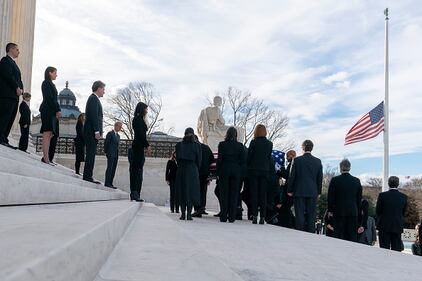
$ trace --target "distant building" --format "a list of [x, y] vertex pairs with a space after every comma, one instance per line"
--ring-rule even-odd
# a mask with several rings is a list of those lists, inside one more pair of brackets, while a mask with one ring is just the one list
[[[62, 117], [59, 124], [59, 131], [60, 137], [75, 137], [76, 135], [75, 127], [77, 122], [78, 115], [82, 113], [76, 105], [76, 97], [74, 93], [69, 89], [69, 85], [68, 80], [64, 89], [59, 93], [58, 97], [58, 101], [61, 108]], [[40, 115], [36, 115], [33, 119], [31, 126], [31, 135], [36, 136], [42, 135], [40, 133], [41, 123], [41, 119]]]

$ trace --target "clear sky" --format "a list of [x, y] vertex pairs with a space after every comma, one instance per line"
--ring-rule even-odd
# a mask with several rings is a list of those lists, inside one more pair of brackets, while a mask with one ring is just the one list
[[[249, 91], [272, 106], [286, 113], [290, 119], [288, 134], [299, 145], [303, 139], [312, 139], [315, 144], [314, 154], [322, 158], [325, 164], [335, 165], [343, 157], [351, 158], [354, 172], [360, 175], [381, 175], [382, 135], [370, 141], [344, 146], [344, 137], [349, 128], [364, 114], [381, 102], [384, 96], [384, 7], [390, 7], [390, 85], [391, 171], [401, 175], [422, 175], [422, 109], [421, 81], [422, 65], [422, 6], [419, 1], [368, 1], [364, 0], [344, 1], [230, 1], [208, 0], [197, 1], [123, 0], [75, 0], [69, 1], [37, 0], [32, 93], [33, 97], [32, 110], [36, 113], [41, 100], [40, 87], [45, 69], [49, 64], [58, 68], [57, 89], [61, 90], [69, 79], [69, 86], [76, 94], [82, 112], [93, 80], [102, 79], [107, 85], [106, 96], [131, 81], [147, 81], [153, 83], [163, 98], [163, 115], [166, 126], [175, 128], [175, 134], [181, 134], [187, 125], [195, 128], [200, 109], [207, 105], [205, 97], [230, 86]], [[106, 97], [102, 103], [107, 106]]]

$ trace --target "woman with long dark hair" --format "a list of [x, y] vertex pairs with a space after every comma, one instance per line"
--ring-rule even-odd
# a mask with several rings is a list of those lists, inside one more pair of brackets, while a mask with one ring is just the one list
[[80, 173], [80, 164], [85, 161], [85, 144], [84, 139], [83, 128], [85, 120], [85, 113], [81, 113], [78, 117], [77, 123], [76, 126], [76, 138], [74, 139], [75, 143], [75, 157], [76, 155], [75, 164], [75, 173], [79, 175]]
[[140, 198], [140, 193], [142, 188], [143, 176], [143, 169], [145, 161], [145, 148], [151, 149], [147, 139], [148, 122], [147, 115], [148, 111], [148, 107], [144, 102], [139, 102], [135, 108], [134, 117], [132, 121], [132, 126], [134, 133], [134, 138], [132, 144], [132, 151], [133, 155], [130, 167], [130, 191], [131, 189], [130, 199], [140, 202], [143, 202], [144, 200]]
[[267, 190], [268, 184], [272, 150], [273, 146], [272, 142], [266, 138], [267, 133], [266, 126], [259, 124], [255, 127], [254, 134], [254, 138], [251, 142], [248, 150], [247, 163], [249, 175], [249, 181], [251, 189], [253, 224], [257, 224], [258, 206], [260, 211], [260, 224], [264, 224], [264, 220], [266, 215], [267, 199]]
[[218, 148], [217, 173], [220, 183], [220, 200], [221, 204], [220, 217], [220, 222], [227, 222], [227, 217], [232, 224], [235, 220], [236, 216], [238, 199], [240, 190], [239, 189], [240, 186], [241, 170], [244, 160], [244, 148], [242, 144], [237, 141], [237, 131], [234, 127], [230, 127], [226, 133], [225, 140], [219, 143]]
[[202, 154], [200, 144], [195, 141], [194, 130], [188, 127], [185, 131], [183, 140], [176, 144], [176, 158], [178, 166], [176, 177], [176, 202], [181, 208], [181, 220], [192, 220], [192, 207], [200, 204], [200, 194], [199, 171], [202, 159]]
[[41, 119], [42, 123], [40, 131], [43, 137], [43, 158], [40, 160], [45, 163], [50, 164], [49, 150], [50, 148], [50, 142], [53, 136], [58, 137], [58, 120], [61, 116], [61, 109], [57, 99], [58, 93], [55, 85], [53, 82], [57, 77], [57, 69], [50, 66], [46, 68], [44, 75], [44, 80], [42, 83], [42, 90], [43, 100], [40, 106], [39, 110], [41, 114]]

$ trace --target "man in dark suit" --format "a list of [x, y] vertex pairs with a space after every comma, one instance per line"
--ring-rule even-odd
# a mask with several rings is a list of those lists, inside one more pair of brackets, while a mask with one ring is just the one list
[[357, 242], [358, 222], [358, 217], [361, 213], [360, 209], [362, 196], [362, 187], [359, 179], [350, 175], [351, 164], [346, 158], [340, 162], [340, 167], [341, 175], [332, 178], [329, 185], [328, 192], [328, 216], [335, 216], [334, 230], [334, 234], [336, 238], [342, 239], [354, 242]]
[[195, 134], [195, 140], [199, 143], [201, 147], [202, 161], [199, 171], [200, 187], [200, 206], [195, 206], [195, 212], [191, 215], [194, 217], [202, 217], [203, 214], [207, 214], [205, 210], [206, 208], [207, 189], [209, 182], [208, 178], [210, 173], [209, 166], [216, 161], [215, 160], [213, 153], [208, 145], [199, 142], [198, 138]]
[[106, 154], [107, 160], [107, 167], [105, 177], [105, 186], [112, 188], [115, 188], [113, 184], [113, 180], [115, 175], [115, 172], [117, 167], [119, 152], [119, 147], [120, 137], [118, 133], [122, 127], [122, 122], [115, 122], [113, 130], [107, 133], [106, 138], [104, 144], [104, 150]]
[[31, 122], [31, 111], [29, 105], [30, 100], [31, 98], [31, 94], [29, 93], [24, 93], [23, 96], [23, 100], [20, 105], [19, 107], [20, 117], [19, 122], [20, 126], [21, 136], [19, 142], [19, 147], [18, 145], [19, 150], [26, 151], [28, 147], [29, 129]]
[[21, 72], [15, 61], [18, 57], [20, 52], [17, 44], [13, 43], [8, 43], [6, 46], [6, 51], [7, 55], [0, 60], [0, 144], [16, 149], [16, 148], [10, 145], [8, 140], [8, 136], [12, 127], [18, 109], [19, 97], [23, 92], [23, 84], [21, 80]]
[[100, 81], [95, 81], [92, 86], [92, 92], [93, 92], [87, 101], [85, 112], [84, 137], [86, 148], [86, 155], [83, 178], [84, 180], [100, 184], [100, 182], [93, 179], [93, 171], [94, 167], [96, 150], [98, 141], [102, 136], [103, 132], [103, 115], [102, 106], [99, 98], [103, 97], [105, 90], [105, 84]]
[[[311, 152], [313, 148], [313, 143], [309, 140], [305, 140], [302, 145], [302, 147], [304, 154], [294, 159], [288, 183], [288, 195], [294, 197], [294, 204], [296, 224], [296, 229], [313, 233], [315, 233], [316, 205], [318, 196], [321, 194], [322, 184], [322, 167], [321, 160], [311, 155]], [[305, 213], [306, 215], [306, 222], [305, 219]]]
[[379, 243], [381, 248], [390, 249], [396, 251], [402, 251], [402, 246], [401, 233], [403, 233], [404, 223], [404, 218], [407, 206], [407, 196], [399, 191], [398, 192], [399, 178], [395, 176], [391, 176], [388, 180], [388, 184], [390, 188], [389, 191], [380, 193], [377, 200], [376, 209], [376, 213], [378, 221], [377, 224], [377, 228], [379, 232]]
[[280, 202], [276, 206], [279, 210], [279, 218], [278, 216], [280, 226], [290, 228], [294, 228], [294, 217], [292, 213], [291, 208], [293, 205], [293, 198], [287, 194], [288, 183], [293, 161], [296, 156], [296, 151], [292, 150], [289, 150], [286, 155], [287, 161], [288, 163], [287, 168], [282, 167], [278, 173], [279, 177], [284, 179], [286, 181], [282, 187]]

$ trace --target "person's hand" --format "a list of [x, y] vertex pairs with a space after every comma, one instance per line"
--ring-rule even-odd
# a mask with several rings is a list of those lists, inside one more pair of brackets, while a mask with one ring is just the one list
[[294, 195], [292, 194], [294, 193], [290, 192], [286, 194], [291, 197]]
[[166, 181], [168, 185], [170, 185], [170, 181]]
[[359, 227], [358, 230], [358, 234], [360, 234], [364, 232], [364, 227]]
[[100, 133], [96, 133], [95, 135], [95, 139], [98, 140], [101, 138], [101, 134]]
[[27, 123], [26, 125], [23, 125], [23, 128], [27, 128], [28, 127]]
[[56, 112], [56, 118], [61, 118], [62, 116], [61, 112], [59, 111], [60, 112]]
[[22, 89], [18, 87], [16, 90], [16, 94], [19, 98], [20, 95], [22, 95], [23, 91]]
[[329, 218], [333, 217], [333, 213], [332, 212], [328, 212], [328, 216]]
[[332, 227], [329, 223], [327, 226], [328, 230], [329, 229], [332, 231], [334, 231], [333, 225]]
[[282, 206], [282, 204], [278, 204], [277, 203], [276, 208], [280, 209]]

